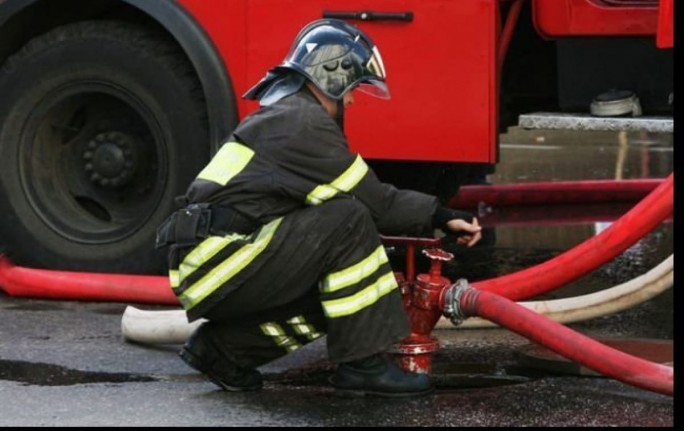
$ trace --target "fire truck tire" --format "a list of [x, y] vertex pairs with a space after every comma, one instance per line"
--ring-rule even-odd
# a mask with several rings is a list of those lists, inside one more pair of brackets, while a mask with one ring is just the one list
[[210, 150], [206, 110], [202, 90], [190, 64], [174, 43], [152, 30], [118, 21], [91, 21], [71, 24], [56, 28], [31, 40], [0, 67], [0, 204], [3, 216], [0, 222], [0, 241], [10, 259], [17, 265], [50, 269], [99, 272], [162, 274], [166, 271], [166, 251], [154, 249], [156, 229], [175, 208], [174, 198], [182, 193], [208, 159]]

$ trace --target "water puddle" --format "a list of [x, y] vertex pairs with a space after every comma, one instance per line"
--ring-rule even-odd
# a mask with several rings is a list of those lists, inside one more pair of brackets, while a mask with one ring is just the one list
[[[454, 361], [444, 362], [440, 360], [433, 363], [430, 375], [435, 387], [440, 390], [482, 388], [525, 383], [535, 379], [543, 378], [553, 374], [533, 367], [527, 367], [515, 361], [504, 363], [495, 363]], [[299, 369], [289, 370], [283, 373], [264, 375], [265, 380], [279, 385], [300, 387], [315, 386], [326, 387], [330, 385], [330, 378], [334, 372], [333, 366], [325, 361], [324, 365], [319, 364]]]
[[533, 379], [533, 374], [517, 367], [513, 365], [505, 365], [481, 363], [457, 362], [455, 363], [441, 363], [433, 364], [431, 376], [434, 383], [437, 389], [445, 389], [456, 388], [461, 389], [480, 388], [525, 383]]
[[63, 386], [92, 383], [115, 383], [138, 382], [146, 382], [155, 381], [156, 379], [148, 376], [125, 373], [115, 373], [84, 371], [71, 369], [57, 365], [44, 363], [35, 363], [23, 361], [4, 360], [0, 359], [0, 380], [6, 380], [19, 382], [28, 385], [51, 386]]

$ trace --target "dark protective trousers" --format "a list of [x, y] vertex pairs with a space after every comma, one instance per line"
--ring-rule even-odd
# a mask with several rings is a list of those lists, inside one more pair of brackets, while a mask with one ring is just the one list
[[[342, 198], [298, 210], [284, 217], [274, 235], [274, 239], [249, 265], [259, 270], [244, 272], [249, 275], [238, 286], [220, 294], [225, 295], [202, 316], [210, 321], [203, 324], [202, 336], [208, 336], [226, 357], [243, 367], [254, 368], [285, 355], [326, 334], [329, 358], [336, 363], [359, 359], [385, 350], [409, 334], [409, 323], [402, 304], [401, 295], [374, 223], [366, 207], [354, 199]], [[211, 271], [210, 266], [198, 269], [205, 273]]]

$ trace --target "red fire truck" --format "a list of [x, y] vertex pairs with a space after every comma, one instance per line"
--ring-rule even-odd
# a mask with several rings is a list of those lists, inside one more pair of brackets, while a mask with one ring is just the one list
[[381, 48], [393, 100], [383, 101], [359, 95], [346, 120], [346, 131], [353, 149], [363, 155], [385, 181], [449, 197], [462, 185], [480, 181], [499, 164], [498, 135], [526, 112], [586, 113], [596, 96], [612, 89], [627, 89], [639, 97], [641, 116], [672, 116], [673, 86], [673, 0], [53, 0], [0, 0], [0, 244], [15, 263], [36, 267], [101, 272], [162, 273], [165, 257], [153, 251], [155, 229], [174, 208], [174, 197], [180, 194], [239, 121], [257, 106], [239, 97], [284, 57], [294, 36], [305, 23], [323, 17], [341, 18], [366, 30]]

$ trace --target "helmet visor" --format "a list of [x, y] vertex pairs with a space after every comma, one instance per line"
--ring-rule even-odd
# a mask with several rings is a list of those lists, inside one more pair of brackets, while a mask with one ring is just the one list
[[362, 92], [381, 99], [390, 99], [390, 93], [388, 87], [384, 81], [373, 79], [368, 78], [363, 82], [359, 83], [356, 89]]
[[390, 99], [390, 94], [387, 84], [385, 83], [386, 73], [383, 61], [379, 51], [376, 46], [372, 46], [369, 50], [368, 44], [373, 43], [365, 40], [366, 44], [364, 49], [358, 49], [364, 47], [364, 43], [356, 43], [354, 47], [361, 57], [364, 53], [366, 56], [363, 60], [364, 69], [361, 77], [359, 81], [358, 90], [375, 97], [383, 99]]

